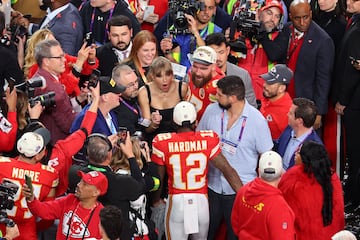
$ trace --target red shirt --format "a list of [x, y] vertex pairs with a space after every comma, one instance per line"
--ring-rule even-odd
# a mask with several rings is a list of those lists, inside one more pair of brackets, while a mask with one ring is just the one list
[[25, 183], [25, 174], [31, 177], [35, 197], [42, 201], [46, 200], [50, 190], [58, 185], [58, 173], [54, 168], [38, 163], [34, 164], [28, 163], [14, 159], [4, 157], [0, 157], [1, 168], [0, 175], [0, 181], [7, 179], [19, 186], [19, 188], [14, 198], [14, 206], [12, 210], [7, 210], [8, 216], [18, 224], [20, 235], [16, 240], [22, 239], [27, 240], [32, 239], [37, 240], [36, 231], [36, 219], [29, 210], [25, 198], [21, 193], [23, 184]]
[[217, 81], [223, 78], [225, 75], [221, 70], [220, 68], [216, 67], [216, 76], [214, 77], [206, 83], [203, 87], [199, 88], [194, 85], [192, 81], [191, 73], [191, 69], [188, 73], [189, 81], [189, 86], [187, 100], [195, 105], [195, 107], [197, 111], [197, 119], [199, 122], [207, 106], [212, 103], [217, 101], [216, 97], [217, 89]]
[[165, 166], [168, 174], [168, 184], [169, 194], [194, 193], [198, 193], [207, 194], [207, 183], [208, 161], [220, 153], [220, 141], [218, 135], [209, 129], [208, 131], [173, 133], [158, 134], [153, 141], [153, 148], [152, 161], [159, 165]]
[[56, 239], [61, 240], [65, 239], [70, 240], [91, 239], [102, 239], [99, 229], [99, 224], [100, 220], [99, 215], [100, 211], [103, 207], [102, 203], [97, 202], [95, 207], [91, 209], [86, 209], [81, 206], [79, 201], [73, 193], [53, 201], [41, 202], [36, 199], [28, 204], [31, 211], [35, 215], [48, 220], [58, 219], [60, 220], [57, 231]]
[[289, 94], [286, 92], [284, 96], [283, 96], [279, 99], [275, 101], [271, 101], [268, 99], [263, 97], [261, 101], [262, 102], [260, 111], [263, 115], [267, 121], [271, 132], [272, 138], [273, 140], [278, 139], [285, 128], [287, 127], [288, 123], [288, 118], [287, 114], [292, 104], [292, 100]]

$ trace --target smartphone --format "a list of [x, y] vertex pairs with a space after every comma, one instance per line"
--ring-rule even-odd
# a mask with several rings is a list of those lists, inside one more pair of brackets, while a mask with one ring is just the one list
[[156, 8], [152, 5], [149, 5], [145, 7], [144, 14], [143, 18], [144, 20], [148, 18], [149, 16], [150, 15], [154, 13], [154, 8]]
[[125, 143], [127, 136], [127, 128], [125, 127], [119, 127], [118, 131], [118, 135], [119, 139], [118, 140], [118, 144], [123, 143]]
[[86, 45], [87, 47], [93, 45], [91, 44], [95, 43], [94, 39], [92, 35], [92, 32], [89, 32], [85, 34], [85, 40], [87, 44]]
[[90, 89], [90, 87], [96, 88], [95, 87], [97, 86], [99, 79], [100, 75], [101, 77], [101, 72], [97, 69], [93, 69], [92, 73], [89, 78], [88, 83], [88, 89]]
[[33, 189], [31, 177], [30, 177], [27, 175], [25, 175], [25, 181], [28, 187], [30, 188], [31, 192], [33, 192]]

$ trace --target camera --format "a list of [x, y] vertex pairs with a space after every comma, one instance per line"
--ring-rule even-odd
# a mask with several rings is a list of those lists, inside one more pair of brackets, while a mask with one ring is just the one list
[[100, 78], [101, 72], [99, 70], [95, 69], [92, 72], [92, 73], [89, 78], [88, 82], [88, 86], [89, 90], [91, 86], [92, 87], [95, 88], [97, 85], [99, 81], [99, 76]]
[[16, 225], [15, 224], [12, 220], [8, 218], [6, 211], [6, 210], [10, 210], [13, 208], [14, 204], [14, 197], [17, 192], [19, 187], [14, 183], [8, 180], [3, 180], [3, 181], [0, 185], [0, 223], [5, 223], [8, 227], [12, 227]]
[[30, 79], [29, 79], [22, 83], [14, 86], [16, 87], [16, 88], [26, 93], [29, 98], [33, 97], [34, 96], [35, 88], [42, 87], [46, 86], [46, 80], [41, 76], [37, 76], [39, 77], [34, 77]]
[[205, 9], [205, 5], [204, 2], [198, 2], [195, 0], [186, 0], [182, 1], [176, 0], [169, 0], [169, 5], [170, 15], [173, 20], [174, 29], [170, 29], [169, 32], [172, 33], [176, 34], [180, 34], [191, 33], [188, 29], [188, 23], [185, 14], [189, 14], [190, 15], [195, 16], [197, 11], [201, 11]]
[[[233, 20], [230, 26], [230, 40], [229, 44], [231, 49], [236, 52], [240, 52], [244, 54], [248, 53], [247, 52], [247, 48], [245, 42], [246, 37], [252, 41], [255, 36], [259, 33], [261, 26], [260, 22], [259, 22], [255, 20], [256, 14], [252, 11], [251, 11], [247, 8], [242, 8], [234, 15]], [[235, 31], [237, 31], [241, 32], [241, 34], [238, 39], [234, 39]]]
[[120, 145], [120, 143], [125, 143], [127, 136], [127, 128], [125, 127], [119, 127], [118, 131], [117, 133], [119, 138], [118, 141], [118, 143], [116, 144]]
[[24, 26], [16, 24], [13, 24], [12, 26], [11, 24], [8, 30], [11, 32], [11, 41], [18, 43], [19, 41], [17, 37], [18, 35], [21, 38], [26, 35], [27, 35], [27, 30]]
[[29, 103], [31, 108], [35, 106], [37, 102], [41, 102], [39, 103], [44, 107], [50, 107], [54, 106], [56, 102], [55, 101], [55, 92], [53, 91], [46, 93], [29, 99]]

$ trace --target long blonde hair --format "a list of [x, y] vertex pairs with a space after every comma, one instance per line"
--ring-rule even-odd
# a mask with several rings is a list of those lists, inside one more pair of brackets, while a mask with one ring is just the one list
[[53, 32], [52, 34], [51, 30], [45, 28], [37, 31], [28, 39], [27, 44], [25, 59], [24, 71], [25, 77], [27, 77], [29, 73], [29, 69], [36, 63], [35, 56], [34, 52], [36, 44], [41, 41], [44, 40], [48, 39], [49, 35], [53, 35]]
[[[113, 153], [112, 158], [111, 164], [110, 164], [113, 170], [116, 171], [120, 169], [129, 170], [130, 170], [130, 167], [129, 162], [127, 158], [120, 149], [117, 148], [115, 152]], [[140, 169], [144, 168], [143, 167], [143, 162], [141, 157], [142, 155], [141, 150], [140, 141], [138, 137], [131, 137], [132, 147], [133, 152], [136, 160]]]

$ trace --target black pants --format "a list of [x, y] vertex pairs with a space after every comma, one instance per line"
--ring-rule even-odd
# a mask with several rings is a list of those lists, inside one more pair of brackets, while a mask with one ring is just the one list
[[226, 224], [227, 230], [227, 240], [236, 240], [237, 238], [234, 233], [232, 229], [231, 222], [231, 215], [232, 209], [236, 194], [232, 195], [224, 195], [216, 193], [210, 189], [208, 189], [210, 220], [208, 238], [208, 240], [215, 240], [217, 231], [218, 230], [222, 220], [224, 218]]
[[351, 109], [347, 107], [345, 108], [344, 117], [343, 116], [345, 130], [346, 148], [346, 154], [348, 162], [349, 170], [349, 179], [347, 183], [345, 188], [345, 192], [347, 199], [351, 200], [355, 204], [360, 204], [360, 187], [359, 182], [360, 160], [360, 110]]

